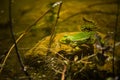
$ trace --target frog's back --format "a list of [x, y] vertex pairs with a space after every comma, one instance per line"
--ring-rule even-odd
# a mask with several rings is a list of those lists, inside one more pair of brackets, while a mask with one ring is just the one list
[[88, 39], [96, 33], [94, 32], [78, 32], [77, 34], [70, 36], [70, 39], [73, 41], [82, 41]]

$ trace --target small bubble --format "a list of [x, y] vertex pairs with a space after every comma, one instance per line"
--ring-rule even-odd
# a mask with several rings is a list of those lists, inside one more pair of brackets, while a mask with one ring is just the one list
[[11, 3], [14, 3], [14, 0], [11, 0]]
[[37, 76], [40, 78], [42, 78], [42, 76]]
[[46, 77], [46, 75], [42, 75], [42, 77]]
[[0, 13], [2, 14], [6, 11], [3, 10], [1, 10]]
[[37, 61], [37, 63], [40, 63], [42, 61]]

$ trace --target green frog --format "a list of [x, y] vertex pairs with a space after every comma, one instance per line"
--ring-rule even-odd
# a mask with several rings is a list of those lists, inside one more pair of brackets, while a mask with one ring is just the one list
[[61, 43], [66, 44], [70, 44], [72, 46], [78, 46], [82, 44], [93, 44], [95, 42], [96, 38], [97, 32], [93, 30], [95, 28], [94, 25], [83, 25], [81, 28], [81, 32], [76, 32], [75, 34], [63, 36], [60, 40]]

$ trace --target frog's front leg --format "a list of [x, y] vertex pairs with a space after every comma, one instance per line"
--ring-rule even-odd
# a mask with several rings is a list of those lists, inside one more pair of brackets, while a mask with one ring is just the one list
[[77, 42], [75, 41], [71, 41], [69, 45], [74, 48], [78, 46]]

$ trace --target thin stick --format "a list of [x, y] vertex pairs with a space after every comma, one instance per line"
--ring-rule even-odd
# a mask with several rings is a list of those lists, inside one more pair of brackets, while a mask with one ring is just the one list
[[56, 34], [55, 30], [56, 32], [56, 26], [58, 22], [60, 10], [62, 5], [62, 1], [60, 1], [55, 3], [54, 3], [52, 7], [56, 6], [56, 5], [60, 4], [57, 14], [57, 18], [55, 23], [53, 27], [52, 34], [51, 32], [50, 42], [49, 42], [47, 55], [49, 55], [50, 50], [51, 46], [51, 45]]
[[23, 71], [28, 78], [30, 80], [31, 80], [31, 79], [27, 71], [25, 70], [22, 58], [21, 57], [19, 51], [18, 53], [18, 49], [16, 41], [14, 35], [13, 30], [12, 17], [12, 11], [11, 4], [12, 6], [11, 0], [9, 0], [9, 9], [8, 7], [9, 11], [9, 24], [10, 30], [14, 44], [15, 44], [15, 49], [18, 59], [18, 60]]
[[86, 62], [83, 60], [88, 60], [88, 59], [97, 55], [98, 54], [92, 54], [92, 55], [85, 57], [84, 57], [80, 60], [76, 62], [79, 63], [81, 62], [82, 63], [92, 63], [90, 62]]
[[62, 73], [61, 80], [65, 80], [65, 73], [67, 69], [67, 67], [68, 66], [64, 65], [64, 68]]
[[114, 39], [113, 52], [112, 56], [113, 56], [112, 64], [113, 66], [112, 65], [113, 73], [113, 77], [115, 77], [115, 73], [113, 72], [115, 72], [114, 67], [114, 63], [115, 65], [114, 60], [115, 53], [116, 45], [115, 47], [116, 41], [117, 32], [118, 24], [118, 19], [119, 13], [119, 9], [120, 5], [119, 7], [120, 1], [118, 0], [117, 1], [117, 8], [116, 21], [114, 31]]

